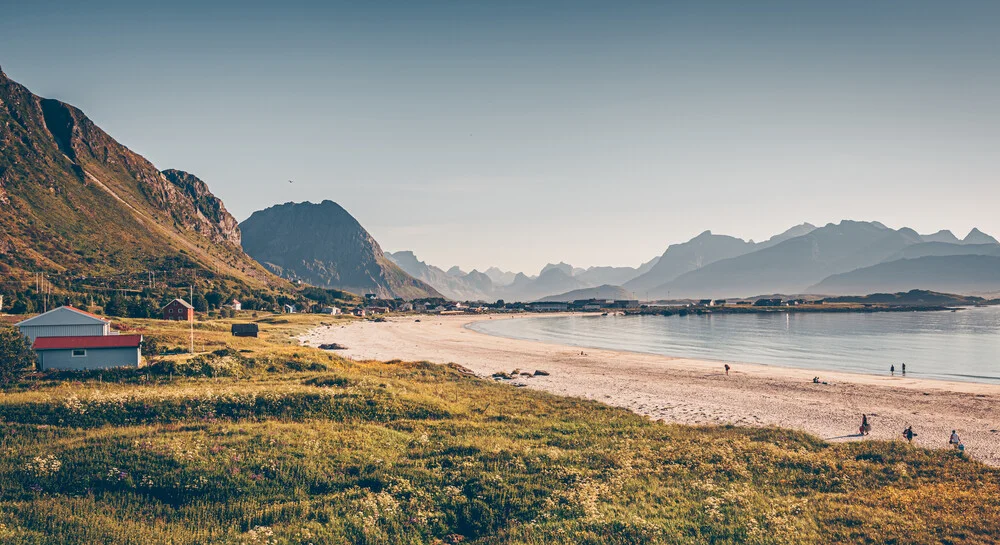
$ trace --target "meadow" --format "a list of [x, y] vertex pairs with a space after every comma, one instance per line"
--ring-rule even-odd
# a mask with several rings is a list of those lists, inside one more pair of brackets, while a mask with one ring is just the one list
[[804, 433], [774, 428], [696, 427], [663, 424], [594, 402], [526, 390], [471, 376], [460, 367], [414, 362], [358, 362], [341, 359], [335, 353], [296, 345], [294, 335], [334, 317], [304, 316], [260, 317], [261, 339], [230, 337], [228, 319], [196, 324], [196, 356], [181, 353], [188, 343], [186, 326], [150, 320], [125, 320], [122, 327], [154, 337], [163, 355], [151, 356], [151, 366], [139, 370], [34, 375], [0, 396], [0, 543], [259, 544], [411, 544], [868, 543], [994, 543], [1000, 540], [1000, 471], [950, 452], [913, 448], [901, 441], [828, 444]]

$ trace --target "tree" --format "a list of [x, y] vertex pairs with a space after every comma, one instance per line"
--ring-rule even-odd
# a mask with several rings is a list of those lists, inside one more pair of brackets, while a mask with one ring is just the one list
[[34, 366], [36, 362], [36, 357], [29, 340], [15, 328], [2, 328], [0, 332], [0, 388], [6, 387], [16, 382], [29, 368]]

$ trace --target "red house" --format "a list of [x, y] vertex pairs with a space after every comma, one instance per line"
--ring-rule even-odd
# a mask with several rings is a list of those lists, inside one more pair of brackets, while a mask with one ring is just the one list
[[194, 308], [192, 305], [181, 299], [175, 299], [165, 306], [162, 310], [163, 320], [190, 321], [194, 321]]

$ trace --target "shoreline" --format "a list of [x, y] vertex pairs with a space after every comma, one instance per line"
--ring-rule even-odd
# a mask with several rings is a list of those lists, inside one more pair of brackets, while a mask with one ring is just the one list
[[[1000, 385], [831, 371], [821, 372], [828, 384], [812, 384], [815, 370], [746, 363], [731, 363], [730, 377], [725, 375], [720, 362], [556, 344], [489, 335], [466, 326], [483, 320], [524, 318], [525, 314], [510, 315], [393, 317], [385, 322], [354, 322], [348, 325], [321, 326], [299, 337], [299, 342], [313, 346], [334, 341], [348, 347], [335, 353], [353, 359], [424, 361], [460, 364], [483, 377], [517, 368], [527, 372], [548, 371], [549, 376], [523, 377], [510, 381], [557, 394], [595, 400], [611, 405], [623, 407], [656, 420], [685, 424], [727, 424], [751, 426], [776, 426], [806, 431], [830, 441], [877, 439], [900, 439], [904, 426], [913, 425], [917, 435], [914, 445], [945, 449], [951, 430], [956, 428], [972, 458], [1000, 467]], [[856, 435], [862, 412], [871, 415], [874, 430], [865, 438]]]

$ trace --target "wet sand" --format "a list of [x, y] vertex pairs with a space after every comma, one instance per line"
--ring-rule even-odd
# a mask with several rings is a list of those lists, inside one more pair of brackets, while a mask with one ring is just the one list
[[[355, 359], [422, 361], [460, 364], [485, 377], [497, 372], [545, 370], [551, 375], [515, 379], [510, 382], [559, 394], [591, 399], [630, 409], [654, 419], [685, 424], [730, 424], [752, 426], [777, 426], [807, 431], [829, 441], [869, 440], [902, 440], [901, 432], [909, 424], [918, 435], [913, 443], [930, 448], [946, 448], [951, 429], [957, 429], [971, 457], [1000, 467], [1000, 386], [996, 385], [795, 369], [753, 364], [733, 364], [728, 378], [720, 362], [576, 347], [490, 336], [465, 327], [473, 321], [517, 318], [512, 316], [455, 316], [394, 317], [383, 323], [362, 321], [314, 329], [299, 340], [310, 345], [335, 342], [348, 347], [338, 354]], [[868, 413], [873, 427], [871, 434], [863, 438], [858, 435], [861, 413]], [[816, 374], [829, 384], [812, 384]]]

